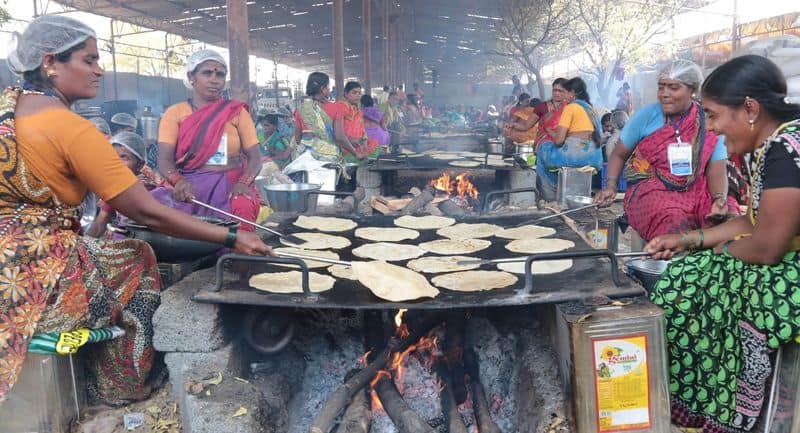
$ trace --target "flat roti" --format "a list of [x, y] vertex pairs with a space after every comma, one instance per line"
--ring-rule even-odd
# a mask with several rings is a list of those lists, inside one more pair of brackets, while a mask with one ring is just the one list
[[496, 225], [484, 223], [460, 223], [452, 226], [442, 228], [436, 231], [437, 235], [447, 238], [454, 239], [477, 239], [491, 237], [504, 230], [503, 228]]
[[311, 216], [300, 215], [294, 223], [295, 226], [310, 230], [318, 230], [324, 232], [343, 232], [351, 230], [357, 227], [357, 223], [348, 219], [331, 217]]
[[446, 255], [450, 255], [469, 254], [477, 252], [487, 248], [491, 245], [490, 241], [482, 239], [441, 239], [420, 244], [419, 247], [424, 250], [435, 254]]
[[480, 264], [462, 265], [458, 265], [458, 261], [471, 260], [475, 260], [475, 257], [461, 256], [430, 256], [428, 257], [422, 257], [408, 262], [407, 267], [417, 272], [430, 273], [439, 273], [463, 271], [479, 268]]
[[381, 242], [397, 242], [405, 240], [412, 240], [418, 238], [420, 234], [418, 231], [399, 227], [368, 227], [356, 229], [355, 234], [356, 237], [372, 241]]
[[516, 283], [519, 279], [514, 275], [509, 272], [477, 270], [452, 273], [437, 276], [432, 279], [432, 283], [438, 287], [454, 291], [469, 292], [483, 291], [502, 288], [510, 286]]
[[[303, 293], [302, 286], [302, 272], [298, 271], [290, 271], [288, 272], [266, 273], [257, 274], [252, 276], [249, 281], [250, 286], [259, 290], [267, 291], [273, 293]], [[332, 289], [335, 282], [333, 277], [314, 272], [309, 272], [309, 287], [312, 292], [317, 293], [326, 291]]]
[[424, 230], [437, 229], [453, 225], [456, 221], [453, 218], [431, 215], [419, 217], [408, 215], [397, 218], [393, 223], [397, 226], [419, 230]]
[[359, 282], [371, 290], [375, 296], [393, 302], [408, 301], [423, 298], [434, 298], [439, 294], [439, 290], [432, 286], [424, 276], [409, 269], [379, 261], [365, 262], [355, 260], [352, 264], [353, 271]]
[[307, 242], [302, 245], [297, 245], [290, 242], [284, 238], [280, 238], [280, 242], [285, 245], [296, 247], [308, 250], [317, 250], [332, 249], [336, 250], [345, 248], [351, 245], [351, 241], [346, 238], [340, 236], [330, 235], [322, 233], [308, 232], [302, 232], [293, 234]]
[[552, 235], [556, 233], [555, 229], [548, 227], [533, 225], [526, 225], [520, 227], [505, 229], [497, 233], [496, 236], [500, 238], [516, 240], [517, 239], [532, 239], [544, 237]]
[[[307, 250], [299, 248], [287, 247], [274, 248], [275, 253], [279, 253], [281, 252], [326, 258], [337, 260], [340, 258], [338, 254], [334, 252], [325, 250]], [[330, 266], [330, 263], [327, 263], [309, 260], [305, 260], [306, 265], [310, 269]], [[297, 268], [297, 265], [282, 265], [281, 266], [293, 267]]]
[[[563, 260], [554, 260], [536, 261], [532, 263], [531, 269], [533, 275], [542, 275], [558, 273], [569, 269], [573, 266], [573, 262], [570, 258]], [[525, 274], [525, 262], [512, 262], [510, 263], [500, 263], [496, 266], [500, 270], [517, 274]]]
[[481, 162], [473, 161], [450, 161], [448, 164], [452, 166], [461, 167], [477, 167], [481, 165], [482, 164]]
[[336, 264], [328, 267], [328, 272], [336, 278], [339, 279], [357, 280], [353, 271], [351, 267], [343, 265]]
[[419, 247], [413, 245], [393, 243], [380, 242], [376, 243], [366, 244], [352, 250], [353, 255], [357, 257], [376, 260], [391, 261], [401, 261], [416, 258], [424, 255], [425, 251]]
[[573, 247], [576, 245], [571, 241], [562, 239], [550, 238], [537, 238], [533, 239], [520, 239], [512, 241], [506, 245], [506, 249], [514, 253], [529, 254], [556, 252], [568, 249]]
[[429, 154], [430, 158], [441, 160], [446, 160], [455, 159], [459, 158], [459, 155], [455, 154]]

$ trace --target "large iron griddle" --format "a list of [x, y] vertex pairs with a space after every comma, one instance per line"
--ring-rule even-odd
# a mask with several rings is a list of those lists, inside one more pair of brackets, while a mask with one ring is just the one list
[[[499, 153], [487, 153], [481, 158], [482, 162], [474, 158], [458, 157], [451, 160], [436, 159], [426, 155], [411, 157], [405, 154], [393, 154], [381, 155], [377, 158], [369, 161], [367, 167], [372, 171], [392, 171], [415, 170], [446, 170], [446, 169], [463, 171], [474, 170], [485, 170], [508, 171], [523, 169], [513, 158], [509, 158], [506, 162], [513, 162], [511, 166], [501, 166], [489, 164], [489, 155], [501, 155], [505, 157], [510, 157], [510, 155]], [[450, 161], [473, 161], [480, 162], [481, 166], [471, 167], [461, 167], [449, 165]], [[441, 151], [446, 154], [449, 151]]]
[[[616, 256], [605, 250], [592, 250], [579, 235], [560, 220], [554, 218], [545, 224], [557, 230], [555, 237], [572, 240], [576, 246], [564, 252], [531, 255], [527, 262], [548, 259], [573, 258], [574, 264], [570, 270], [550, 275], [520, 275], [517, 284], [505, 288], [482, 292], [464, 293], [441, 289], [437, 298], [403, 302], [391, 302], [380, 299], [357, 281], [338, 280], [332, 290], [317, 294], [311, 293], [307, 288], [308, 270], [303, 262], [297, 259], [254, 257], [235, 255], [222, 256], [217, 264], [217, 280], [214, 288], [199, 291], [193, 298], [197, 302], [304, 308], [385, 309], [438, 309], [511, 306], [572, 301], [594, 296], [623, 297], [644, 294], [644, 289], [619, 271]], [[296, 264], [304, 274], [303, 293], [287, 294], [270, 293], [252, 288], [247, 283], [251, 275], [263, 272], [284, 272], [288, 269], [276, 264]], [[483, 222], [509, 227], [546, 213], [527, 213], [510, 216], [474, 216], [457, 218], [458, 222], [474, 223]], [[491, 237], [492, 246], [471, 256], [485, 259], [517, 256], [504, 248], [509, 240]], [[393, 227], [394, 216], [379, 216], [352, 218], [362, 227]], [[342, 260], [363, 260], [352, 255], [352, 249], [369, 242], [355, 237], [352, 231], [336, 234], [349, 238], [354, 245], [338, 252]], [[419, 238], [401, 243], [416, 244], [441, 238], [432, 230], [422, 230]], [[293, 219], [279, 226], [284, 233], [296, 233], [304, 230], [292, 225]], [[237, 262], [247, 264], [231, 266], [230, 269], [247, 268], [245, 272], [234, 274], [224, 270]], [[496, 270], [495, 265], [485, 265], [481, 269]], [[327, 274], [326, 267], [312, 270]], [[407, 261], [391, 262], [404, 267]], [[277, 247], [277, 240], [273, 239], [271, 243]], [[435, 275], [425, 274], [430, 279]]]

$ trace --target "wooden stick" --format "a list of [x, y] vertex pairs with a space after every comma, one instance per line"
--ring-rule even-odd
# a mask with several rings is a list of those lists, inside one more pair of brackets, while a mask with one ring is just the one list
[[459, 412], [457, 403], [452, 391], [452, 382], [450, 379], [450, 372], [447, 368], [445, 363], [440, 363], [437, 369], [437, 373], [445, 388], [440, 392], [442, 410], [447, 426], [448, 433], [469, 433]]
[[354, 395], [344, 414], [336, 433], [369, 433], [372, 418], [371, 415], [370, 400], [368, 399], [366, 391], [362, 389]]
[[464, 358], [466, 368], [470, 376], [470, 387], [472, 394], [473, 408], [479, 432], [484, 433], [502, 433], [499, 428], [492, 419], [489, 411], [488, 404], [484, 389], [480, 382], [479, 369], [477, 358], [472, 349], [467, 349]]
[[465, 370], [463, 361], [466, 320], [464, 311], [456, 311], [448, 314], [446, 332], [446, 338], [444, 342], [444, 354], [447, 365], [450, 372], [451, 392], [457, 404], [463, 404], [467, 399], [467, 390], [465, 380]]
[[383, 376], [374, 387], [380, 399], [384, 409], [395, 425], [400, 433], [436, 433], [434, 429], [418, 416], [403, 399], [391, 378]]

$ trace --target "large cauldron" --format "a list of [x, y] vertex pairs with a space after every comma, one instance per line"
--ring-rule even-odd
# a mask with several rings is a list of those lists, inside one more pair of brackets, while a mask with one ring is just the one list
[[[114, 227], [112, 230], [129, 238], [145, 241], [152, 247], [159, 262], [182, 262], [194, 260], [214, 253], [223, 247], [219, 244], [201, 241], [178, 238], [154, 231], [148, 227], [128, 220], [125, 227]], [[238, 226], [238, 222], [232, 222], [214, 218], [197, 216], [197, 218], [209, 223], [226, 227]]]

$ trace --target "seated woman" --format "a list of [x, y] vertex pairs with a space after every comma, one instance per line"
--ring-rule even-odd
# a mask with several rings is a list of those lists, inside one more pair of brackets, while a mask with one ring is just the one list
[[[255, 126], [244, 103], [223, 98], [227, 70], [226, 62], [217, 52], [210, 50], [199, 50], [191, 55], [187, 62], [184, 83], [193, 93], [188, 101], [175, 104], [167, 109], [161, 119], [158, 134], [158, 168], [172, 188], [164, 187], [155, 189], [151, 193], [159, 202], [189, 214], [223, 218], [217, 213], [191, 203], [192, 198], [234, 214], [250, 221], [255, 221], [259, 213], [260, 199], [253, 182], [261, 169], [261, 158]], [[243, 225], [244, 230], [255, 230], [251, 225]]]
[[380, 154], [381, 149], [377, 142], [369, 139], [365, 130], [363, 116], [360, 104], [362, 96], [362, 88], [359, 82], [352, 81], [347, 83], [344, 88], [344, 100], [338, 103], [342, 112], [344, 129], [346, 137], [352, 147], [360, 151], [360, 155], [355, 155], [345, 150], [344, 155], [345, 161], [353, 163], [361, 161], [368, 157], [376, 157]]
[[614, 112], [604, 114], [601, 121], [603, 132], [601, 138], [601, 148], [602, 146], [607, 160], [610, 159], [614, 149], [619, 141], [623, 129], [628, 120], [628, 115], [623, 111], [612, 111]]
[[307, 79], [306, 93], [309, 98], [304, 100], [295, 114], [295, 142], [299, 144], [299, 151], [308, 153], [317, 160], [338, 163], [343, 162], [342, 151], [346, 150], [360, 159], [364, 157], [360, 149], [354, 148], [345, 134], [344, 125], [344, 117], [341, 105], [330, 101], [330, 79], [328, 75], [321, 72], [312, 72]]
[[375, 106], [374, 100], [368, 95], [364, 95], [361, 100], [365, 131], [369, 139], [375, 141], [381, 148], [381, 152], [388, 152], [391, 140], [389, 132], [382, 127], [384, 118], [383, 114], [379, 108]]
[[43, 15], [30, 22], [8, 59], [11, 68], [25, 79], [25, 86], [4, 88], [0, 104], [1, 140], [6, 153], [0, 164], [4, 176], [0, 177], [0, 249], [2, 253], [0, 292], [0, 405], [17, 380], [33, 334], [71, 331], [79, 327], [121, 326], [126, 332], [122, 338], [85, 347], [90, 400], [94, 404], [121, 405], [147, 397], [151, 390], [151, 371], [156, 355], [152, 342], [152, 316], [160, 302], [161, 281], [151, 246], [139, 240], [109, 241], [80, 236], [77, 207], [90, 189], [116, 210], [161, 233], [223, 244], [247, 254], [271, 254], [271, 250], [256, 235], [204, 223], [156, 202], [92, 123], [69, 110], [76, 100], [96, 98], [102, 74], [95, 32], [80, 21], [61, 15]]
[[599, 146], [599, 137], [600, 127], [595, 125], [596, 115], [591, 105], [585, 82], [580, 77], [569, 79], [564, 85], [569, 103], [563, 108], [559, 120], [559, 125], [551, 141], [542, 142], [537, 148], [537, 186], [542, 197], [547, 200], [554, 200], [556, 196], [556, 187], [558, 176], [558, 170], [563, 167], [579, 167], [590, 166], [599, 171], [603, 162], [602, 151]]
[[535, 112], [535, 107], [539, 105], [541, 101], [535, 98], [530, 100], [528, 105], [517, 110], [511, 115], [511, 119], [504, 125], [503, 135], [506, 139], [510, 140], [515, 144], [533, 144], [537, 140], [538, 134], [538, 117]]
[[747, 55], [728, 61], [710, 74], [701, 89], [708, 130], [726, 137], [726, 145], [731, 152], [740, 155], [752, 153], [753, 181], [749, 213], [709, 229], [656, 236], [645, 248], [658, 259], [669, 259], [679, 251], [696, 250], [687, 256], [672, 260], [651, 296], [652, 301], [664, 309], [666, 321], [667, 350], [670, 360], [669, 384], [673, 422], [705, 432], [743, 432], [752, 430], [761, 415], [766, 392], [765, 385], [771, 371], [770, 354], [800, 335], [800, 170], [800, 105], [789, 103], [786, 81], [776, 64], [760, 56]]
[[702, 78], [702, 72], [696, 64], [686, 60], [676, 60], [659, 73], [658, 90], [659, 102], [643, 107], [628, 121], [610, 158], [607, 169], [606, 188], [596, 196], [595, 202], [605, 205], [610, 204], [616, 195], [618, 179], [627, 160], [626, 178], [628, 185], [624, 205], [629, 224], [646, 241], [662, 234], [675, 233], [709, 226], [729, 214], [738, 214], [738, 204], [728, 197], [726, 166], [727, 153], [723, 139], [719, 137], [709, 128], [701, 106], [691, 97], [698, 91]]
[[548, 141], [553, 141], [559, 124], [560, 118], [567, 96], [567, 92], [564, 86], [568, 80], [564, 78], [556, 78], [552, 84], [552, 95], [551, 100], [542, 102], [533, 110], [538, 118], [538, 136], [536, 146]]
[[263, 131], [263, 137], [259, 137], [259, 150], [262, 156], [266, 157], [277, 165], [279, 169], [283, 169], [291, 160], [293, 149], [290, 141], [291, 137], [286, 137], [279, 132], [279, 116], [276, 114], [262, 114], [257, 120]]

